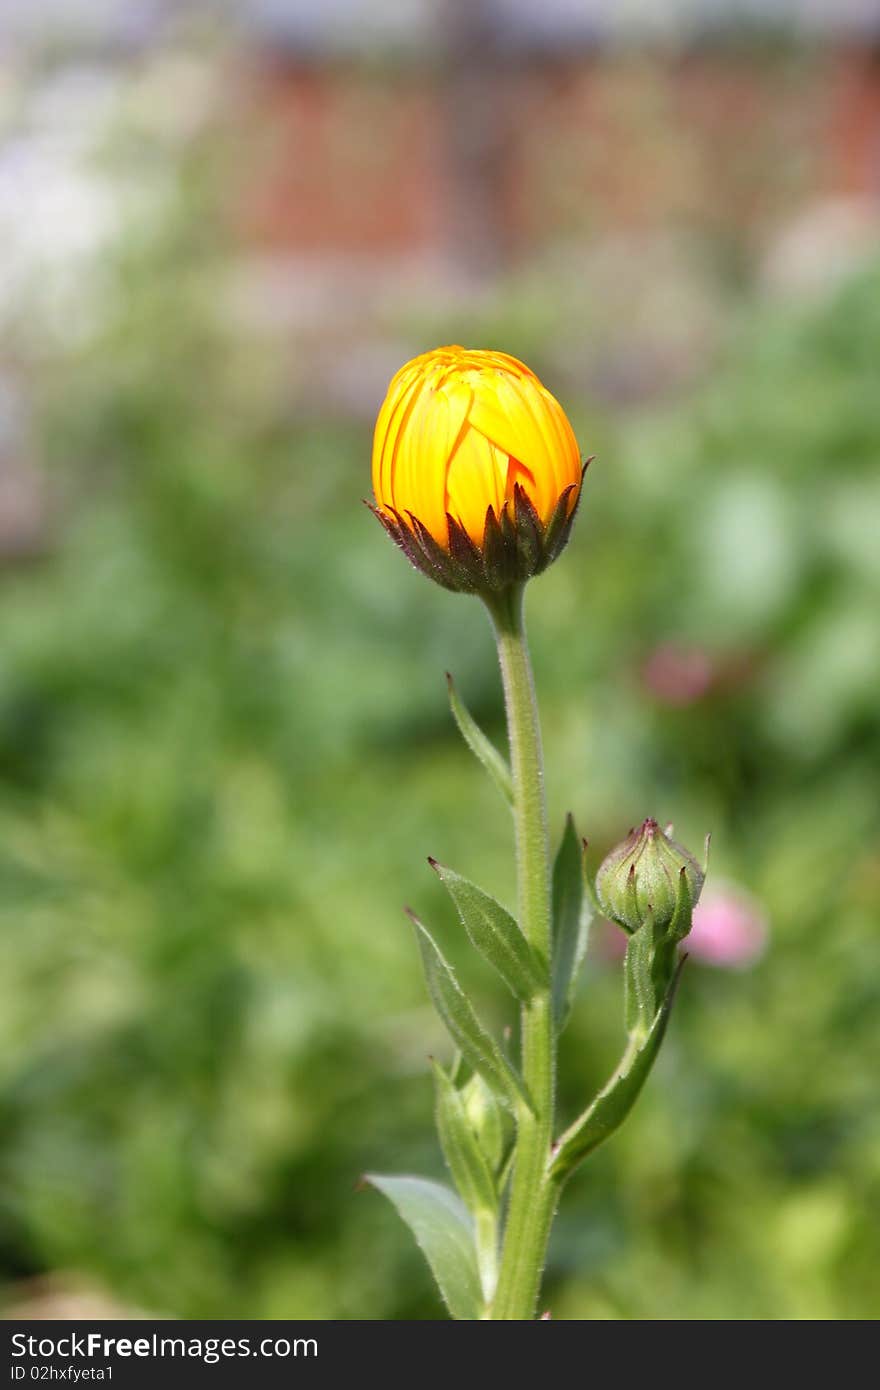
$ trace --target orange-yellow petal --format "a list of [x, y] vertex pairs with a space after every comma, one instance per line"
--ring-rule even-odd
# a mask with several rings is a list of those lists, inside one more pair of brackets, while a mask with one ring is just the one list
[[376, 500], [380, 506], [394, 507], [395, 463], [404, 426], [419, 387], [419, 375], [407, 373], [404, 368], [394, 379], [379, 414], [374, 434], [373, 459], [373, 483]]
[[520, 484], [544, 523], [550, 519], [563, 492], [573, 485], [572, 510], [581, 477], [580, 455], [571, 427], [560, 405], [523, 362], [503, 352], [474, 350], [451, 344], [424, 354], [407, 363], [393, 378], [377, 420], [373, 451], [373, 484], [378, 506], [416, 517], [442, 546], [448, 545], [447, 512], [456, 519], [478, 546], [482, 544], [487, 509], [500, 516], [505, 507], [512, 512], [515, 487]]
[[440, 544], [447, 545], [447, 531], [445, 497], [448, 454], [446, 439], [446, 408], [431, 389], [423, 385], [413, 406], [401, 446], [396, 479], [396, 495], [400, 498], [399, 509], [417, 516]]
[[536, 407], [537, 394], [532, 383], [506, 374], [499, 374], [487, 383], [487, 389], [477, 393], [470, 415], [470, 422], [498, 447], [525, 466], [533, 477], [536, 495], [532, 499], [540, 515], [545, 521], [551, 513], [559, 492], [550, 439], [541, 407]]
[[498, 515], [504, 502], [506, 479], [507, 457], [501, 453], [478, 431], [468, 425], [462, 433], [449, 462], [446, 483], [447, 510], [460, 523], [477, 545], [482, 543], [487, 509], [491, 506]]

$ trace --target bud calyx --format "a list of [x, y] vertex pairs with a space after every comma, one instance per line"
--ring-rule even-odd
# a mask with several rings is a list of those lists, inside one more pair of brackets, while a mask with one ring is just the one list
[[612, 920], [632, 935], [650, 920], [657, 932], [663, 933], [673, 926], [676, 938], [681, 939], [690, 929], [691, 912], [699, 898], [705, 876], [703, 870], [691, 854], [662, 830], [656, 820], [649, 818], [637, 829], [633, 829], [622, 843], [610, 851], [597, 872], [596, 891], [602, 911]]

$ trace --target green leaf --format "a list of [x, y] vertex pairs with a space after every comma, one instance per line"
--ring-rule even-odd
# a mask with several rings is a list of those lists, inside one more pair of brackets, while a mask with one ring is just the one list
[[509, 804], [513, 803], [513, 791], [511, 773], [507, 761], [485, 735], [471, 715], [455, 688], [452, 676], [447, 672], [446, 677], [451, 711], [458, 727], [467, 745], [486, 769]]
[[430, 1267], [445, 1302], [454, 1319], [473, 1320], [480, 1318], [483, 1308], [483, 1299], [476, 1250], [473, 1220], [461, 1200], [445, 1185], [414, 1176], [367, 1174], [364, 1179], [389, 1199], [412, 1232]]
[[497, 1196], [493, 1175], [469, 1121], [462, 1095], [436, 1060], [433, 1064], [436, 1092], [436, 1118], [438, 1133], [446, 1162], [459, 1193], [470, 1211], [476, 1213], [482, 1211], [495, 1212], [497, 1208]]
[[429, 992], [436, 1008], [453, 1040], [470, 1066], [482, 1075], [497, 1097], [506, 1105], [512, 1108], [524, 1102], [531, 1111], [533, 1106], [522, 1081], [495, 1041], [482, 1025], [456, 979], [454, 973], [424, 925], [410, 912], [415, 927]]
[[568, 815], [553, 870], [553, 1011], [556, 1030], [562, 1032], [572, 1005], [578, 974], [586, 952], [590, 925], [593, 917], [593, 907], [587, 887], [584, 863], [585, 845], [579, 844], [572, 816]]
[[556, 1146], [550, 1170], [553, 1177], [561, 1180], [567, 1176], [579, 1162], [615, 1132], [630, 1112], [651, 1070], [662, 1043], [682, 966], [682, 960], [670, 985], [666, 997], [640, 1047], [631, 1041], [617, 1070], [593, 1102], [562, 1136]]
[[523, 1002], [528, 1002], [547, 982], [547, 971], [522, 934], [516, 921], [496, 900], [456, 873], [432, 859], [428, 860], [451, 895], [468, 936], [474, 946], [497, 971], [516, 997]]

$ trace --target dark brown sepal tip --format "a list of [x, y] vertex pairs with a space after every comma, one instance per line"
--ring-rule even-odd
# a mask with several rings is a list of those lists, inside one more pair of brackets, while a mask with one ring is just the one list
[[518, 567], [531, 573], [537, 573], [545, 564], [544, 540], [545, 530], [533, 505], [520, 484], [516, 484], [514, 490], [514, 500], [516, 559]]
[[[447, 545], [440, 544], [419, 518], [409, 511], [405, 516], [391, 507], [380, 507], [364, 498], [365, 504], [414, 567], [449, 591], [488, 595], [498, 593], [541, 573], [558, 557], [567, 542], [580, 501], [580, 488], [573, 483], [563, 490], [547, 523], [543, 523], [523, 486], [517, 482], [512, 497], [497, 514], [491, 506], [487, 508], [481, 546], [476, 543], [457, 519], [447, 512]], [[571, 494], [578, 491], [572, 506]]]

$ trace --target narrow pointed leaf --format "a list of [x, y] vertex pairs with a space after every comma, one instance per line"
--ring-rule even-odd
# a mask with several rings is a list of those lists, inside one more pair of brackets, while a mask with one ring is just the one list
[[462, 1095], [439, 1064], [433, 1063], [436, 1093], [435, 1111], [438, 1133], [446, 1162], [458, 1192], [471, 1212], [495, 1212], [497, 1208], [497, 1197], [493, 1175], [470, 1124]]
[[496, 900], [450, 869], [432, 860], [428, 860], [452, 897], [468, 936], [474, 946], [496, 970], [515, 996], [526, 1003], [547, 984], [547, 971], [524, 937], [515, 919]]
[[562, 1136], [557, 1144], [550, 1171], [555, 1178], [564, 1179], [579, 1162], [615, 1132], [630, 1112], [656, 1060], [665, 1032], [683, 962], [682, 960], [665, 998], [641, 1047], [629, 1046], [617, 1070], [603, 1089], [581, 1116]]
[[423, 924], [410, 914], [414, 923], [429, 992], [433, 1002], [451, 1037], [470, 1066], [481, 1074], [501, 1102], [513, 1109], [521, 1102], [534, 1109], [521, 1079], [490, 1034], [486, 1031], [461, 988], [450, 966]]
[[506, 760], [481, 730], [457, 692], [451, 675], [447, 673], [447, 682], [450, 705], [454, 719], [467, 745], [486, 769], [509, 804], [512, 804], [513, 796], [511, 773]]
[[584, 845], [577, 840], [573, 819], [568, 815], [553, 870], [553, 1010], [555, 1027], [559, 1033], [564, 1027], [571, 1008], [578, 976], [586, 951], [593, 910], [587, 888], [584, 867]]
[[475, 1320], [482, 1315], [483, 1301], [475, 1241], [473, 1220], [461, 1200], [446, 1185], [414, 1176], [369, 1174], [364, 1179], [389, 1199], [412, 1232], [430, 1267], [445, 1302], [454, 1319]]

